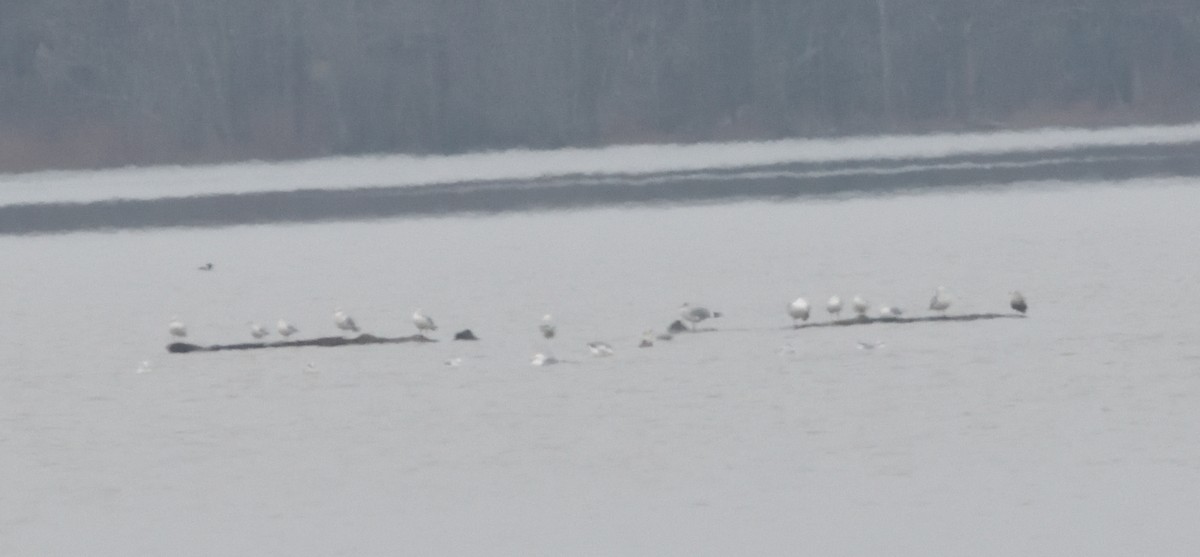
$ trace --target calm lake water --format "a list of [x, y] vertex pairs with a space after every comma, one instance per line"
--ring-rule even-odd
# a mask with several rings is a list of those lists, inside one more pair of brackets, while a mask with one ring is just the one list
[[[663, 555], [820, 554], [856, 555], [1191, 554], [1200, 544], [1193, 517], [1200, 502], [1200, 263], [1198, 253], [1200, 190], [1191, 178], [1150, 178], [1117, 183], [1045, 182], [904, 194], [327, 223], [0, 237], [0, 339], [0, 555]], [[170, 355], [165, 323], [178, 315], [199, 345], [249, 341], [248, 321], [291, 320], [306, 337], [336, 334], [330, 315], [340, 305], [370, 333], [395, 336], [415, 333], [409, 316], [418, 306], [437, 319], [439, 343]], [[1008, 291], [1020, 288], [1030, 303], [1029, 319], [792, 330], [784, 307], [799, 295], [819, 306], [833, 293], [902, 307], [920, 316], [938, 284], [956, 296], [951, 313], [1008, 312]], [[636, 349], [643, 330], [665, 328], [685, 300], [725, 312], [710, 331]], [[554, 314], [560, 335], [548, 344], [536, 331], [542, 314]], [[531, 367], [530, 355], [549, 349], [565, 363]], [[613, 358], [592, 358], [586, 342], [611, 342]], [[480, 342], [451, 342], [452, 332], [473, 329]], [[881, 349], [859, 350], [858, 341], [885, 342]]]

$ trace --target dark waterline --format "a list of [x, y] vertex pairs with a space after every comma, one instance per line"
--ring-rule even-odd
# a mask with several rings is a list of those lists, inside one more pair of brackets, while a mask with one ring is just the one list
[[531, 180], [480, 181], [433, 185], [263, 192], [152, 199], [125, 199], [79, 203], [43, 203], [0, 206], [0, 234], [9, 235], [185, 227], [220, 227], [253, 224], [363, 220], [418, 216], [555, 210], [624, 205], [646, 205], [838, 195], [874, 195], [929, 188], [976, 187], [1037, 180], [1110, 181], [1155, 176], [1200, 176], [1200, 144], [1185, 144], [1087, 148], [1036, 153], [955, 156], [930, 159], [800, 163], [717, 170], [630, 175], [570, 176]]

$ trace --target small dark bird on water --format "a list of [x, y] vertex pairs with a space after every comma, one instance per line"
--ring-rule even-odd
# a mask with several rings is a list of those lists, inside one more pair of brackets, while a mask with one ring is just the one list
[[205, 271], [209, 271], [213, 269], [213, 264], [210, 262], [202, 266], [198, 267], [198, 270]]
[[1027, 304], [1022, 294], [1018, 291], [1013, 291], [1010, 303], [1011, 308], [1023, 314], [1025, 314], [1027, 310]]

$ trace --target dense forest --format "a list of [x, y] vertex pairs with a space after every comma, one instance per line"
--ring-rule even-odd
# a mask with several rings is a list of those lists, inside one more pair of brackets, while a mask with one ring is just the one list
[[1200, 119], [1200, 3], [1193, 0], [272, 0], [2, 0], [0, 4], [0, 171], [391, 152], [444, 153], [495, 148], [581, 146], [628, 142], [721, 140], [1052, 125], [1099, 125]]

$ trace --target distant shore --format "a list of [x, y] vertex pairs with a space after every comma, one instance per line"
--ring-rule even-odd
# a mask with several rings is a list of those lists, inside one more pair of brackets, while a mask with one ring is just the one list
[[[315, 222], [474, 213], [500, 213], [539, 210], [559, 210], [622, 205], [647, 205], [840, 195], [870, 195], [931, 188], [969, 188], [1038, 181], [1097, 182], [1130, 180], [1145, 177], [1200, 176], [1200, 141], [1184, 141], [1161, 144], [1095, 145], [1014, 152], [952, 154], [914, 158], [850, 158], [658, 172], [581, 174], [534, 178], [477, 179], [422, 185], [345, 187], [271, 191], [230, 192], [155, 198], [120, 198], [92, 201], [0, 202], [0, 235], [36, 234], [177, 227], [216, 227], [275, 222]], [[174, 191], [170, 184], [160, 185], [164, 196]]]

